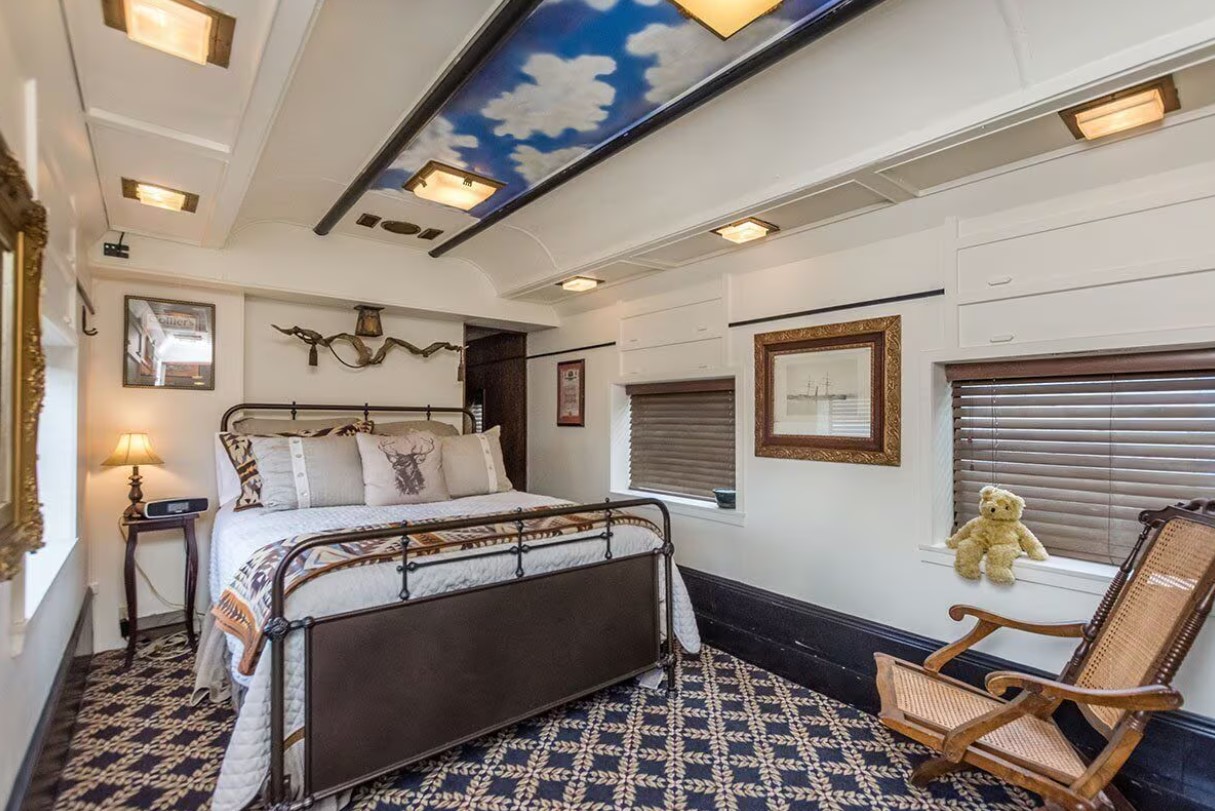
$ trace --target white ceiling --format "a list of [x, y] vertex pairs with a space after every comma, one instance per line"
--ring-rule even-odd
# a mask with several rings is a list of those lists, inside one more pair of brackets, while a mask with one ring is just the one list
[[[258, 152], [307, 31], [318, 0], [209, 0], [211, 6], [237, 19], [229, 67], [198, 65], [128, 40], [126, 34], [103, 24], [101, 0], [63, 0], [82, 98], [110, 228], [198, 244], [222, 242], [235, 211], [231, 198], [242, 199], [252, 165], [249, 154]], [[200, 195], [196, 213], [162, 211], [122, 197], [121, 177], [154, 183]]]
[[[1072, 141], [1053, 112], [1075, 102], [1215, 56], [1215, 6], [1207, 0], [1067, 0], [889, 0], [515, 214], [451, 252], [483, 269], [500, 295], [551, 304], [569, 297], [554, 284], [570, 274], [590, 275], [612, 284], [723, 253], [751, 249], [724, 244], [707, 230], [749, 214], [773, 221], [788, 234], [922, 196], [1000, 166], [1093, 146]], [[231, 69], [192, 65], [135, 44], [101, 23], [100, 0], [65, 0], [96, 157], [112, 227], [204, 245], [223, 245], [232, 232], [266, 221], [313, 227], [494, 9], [499, 0], [210, 0], [238, 20]], [[334, 231], [425, 252], [436, 244], [353, 223], [362, 212], [454, 233], [474, 220], [465, 214], [390, 192], [371, 192], [358, 202]], [[164, 213], [120, 198], [121, 175], [199, 193], [198, 215]], [[1179, 75], [1184, 115], [1215, 99], [1215, 70]]]

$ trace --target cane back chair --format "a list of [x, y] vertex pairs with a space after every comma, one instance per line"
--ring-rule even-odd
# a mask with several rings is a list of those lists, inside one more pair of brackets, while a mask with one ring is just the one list
[[[976, 767], [1043, 797], [1044, 809], [1075, 811], [1134, 810], [1110, 782], [1140, 741], [1153, 712], [1180, 708], [1183, 697], [1169, 685], [1212, 607], [1215, 596], [1215, 501], [1200, 500], [1140, 514], [1143, 530], [1089, 623], [1042, 624], [1012, 620], [969, 606], [954, 605], [948, 613], [957, 622], [970, 615], [979, 621], [966, 636], [930, 655], [921, 666], [876, 653], [882, 723], [938, 752], [939, 756], [921, 765], [911, 777], [918, 786], [965, 766]], [[1009, 671], [993, 672], [986, 677], [986, 692], [939, 673], [945, 664], [1001, 627], [1056, 637], [1075, 637], [1081, 642], [1057, 681]], [[1107, 739], [1107, 746], [1090, 762], [1080, 755], [1059, 729], [1051, 716], [1064, 700], [1076, 703], [1089, 723]], [[1012, 688], [1021, 690], [1011, 701], [1000, 698]]]

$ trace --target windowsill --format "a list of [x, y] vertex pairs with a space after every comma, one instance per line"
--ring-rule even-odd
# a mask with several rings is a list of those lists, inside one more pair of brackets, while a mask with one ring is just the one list
[[42, 548], [27, 557], [24, 574], [25, 582], [25, 617], [27, 622], [32, 619], [78, 541], [75, 537], [66, 539], [48, 540]]
[[[1016, 562], [1014, 568], [1018, 580], [1099, 595], [1104, 594], [1117, 570], [1115, 566], [1088, 561], [1067, 558], [1053, 557], [1046, 561], [1034, 561], [1022, 556]], [[955, 552], [942, 543], [920, 545], [920, 559], [924, 562], [953, 568]]]
[[745, 526], [746, 513], [741, 511], [720, 508], [713, 502], [659, 493], [623, 489], [612, 491], [612, 498], [628, 499], [637, 498], [655, 498], [665, 503], [672, 514], [717, 522], [737, 526]]

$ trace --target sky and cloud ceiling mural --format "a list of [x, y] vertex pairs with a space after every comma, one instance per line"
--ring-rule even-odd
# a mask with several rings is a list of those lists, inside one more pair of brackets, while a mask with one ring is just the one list
[[805, 22], [840, 4], [843, 0], [785, 0], [775, 12], [760, 18], [725, 41], [685, 15], [669, 0], [544, 0], [465, 84], [373, 184], [373, 190], [413, 195], [402, 190], [403, 183], [431, 159], [499, 180], [506, 186], [469, 213], [482, 218], [560, 169], [576, 161], [756, 49], [771, 43]]

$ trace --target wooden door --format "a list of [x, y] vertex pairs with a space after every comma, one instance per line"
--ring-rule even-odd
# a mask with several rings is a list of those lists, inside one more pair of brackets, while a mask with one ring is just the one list
[[526, 490], [527, 440], [527, 389], [526, 334], [503, 332], [466, 341], [465, 405], [476, 412], [479, 408], [482, 418], [482, 429], [501, 426], [501, 442], [507, 474], [516, 489]]

